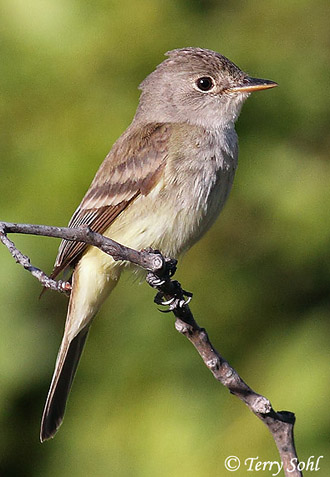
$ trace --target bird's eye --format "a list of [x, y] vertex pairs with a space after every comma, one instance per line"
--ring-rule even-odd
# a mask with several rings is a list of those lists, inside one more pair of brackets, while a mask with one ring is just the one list
[[206, 76], [204, 77], [198, 78], [196, 82], [196, 85], [198, 89], [204, 92], [209, 91], [214, 87], [214, 82], [213, 78], [209, 77], [210, 76]]

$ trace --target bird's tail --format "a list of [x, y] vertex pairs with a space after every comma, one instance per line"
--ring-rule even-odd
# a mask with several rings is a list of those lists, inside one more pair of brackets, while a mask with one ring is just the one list
[[57, 431], [63, 420], [67, 400], [72, 384], [73, 380], [83, 349], [88, 333], [89, 327], [85, 327], [71, 342], [63, 339], [59, 352], [53, 377], [43, 413], [41, 425], [40, 440], [42, 442], [53, 437]]
[[58, 355], [52, 380], [43, 413], [41, 425], [40, 438], [41, 442], [53, 437], [61, 424], [63, 420], [67, 400], [77, 368], [92, 320], [102, 303], [116, 285], [120, 275], [120, 269], [110, 257], [92, 246], [86, 254], [82, 257], [73, 274], [72, 281], [72, 289], [70, 297], [64, 334]]

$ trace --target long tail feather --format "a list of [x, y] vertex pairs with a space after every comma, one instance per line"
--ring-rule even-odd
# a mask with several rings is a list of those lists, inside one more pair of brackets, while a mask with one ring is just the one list
[[40, 439], [42, 442], [53, 437], [57, 431], [63, 420], [67, 400], [75, 374], [83, 349], [87, 337], [89, 326], [81, 330], [78, 334], [71, 342], [66, 341], [62, 343], [57, 360], [55, 370], [48, 395], [43, 413], [41, 426]]

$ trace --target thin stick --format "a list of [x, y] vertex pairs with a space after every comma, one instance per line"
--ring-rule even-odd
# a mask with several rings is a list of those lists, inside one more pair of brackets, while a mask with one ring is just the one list
[[192, 314], [188, 304], [193, 294], [184, 291], [179, 282], [171, 279], [176, 269], [177, 261], [163, 256], [160, 252], [149, 249], [138, 252], [92, 231], [89, 227], [74, 228], [0, 222], [0, 239], [10, 252], [16, 261], [29, 271], [45, 286], [55, 290], [68, 293], [71, 285], [66, 282], [52, 280], [42, 271], [31, 265], [29, 258], [21, 253], [7, 237], [7, 233], [19, 233], [46, 236], [81, 242], [95, 246], [112, 256], [116, 260], [123, 260], [136, 264], [148, 271], [147, 278], [149, 285], [158, 290], [155, 300], [157, 304], [166, 304], [176, 317], [175, 328], [193, 344], [207, 367], [216, 379], [220, 382], [233, 394], [246, 404], [251, 411], [267, 426], [272, 435], [278, 449], [285, 476], [298, 477], [303, 475], [297, 468], [298, 460], [294, 442], [293, 430], [295, 422], [295, 417], [293, 413], [286, 411], [275, 412], [268, 399], [252, 390], [243, 380], [236, 371], [215, 349], [210, 341], [205, 329], [199, 327]]

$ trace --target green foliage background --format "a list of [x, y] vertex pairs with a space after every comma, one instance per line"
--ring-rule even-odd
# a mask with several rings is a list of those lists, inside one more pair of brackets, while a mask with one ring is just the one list
[[[120, 1], [93, 0], [0, 0], [0, 127], [1, 220], [66, 225], [107, 151], [133, 118], [139, 95], [137, 84], [162, 60], [164, 51], [182, 46], [201, 46], [222, 52], [250, 74], [275, 80], [281, 86], [275, 90], [254, 94], [245, 105], [237, 126], [240, 139], [240, 164], [231, 197], [220, 219], [210, 232], [179, 264], [178, 278], [195, 296], [191, 306], [199, 323], [207, 328], [213, 343], [254, 389], [270, 398], [274, 407], [296, 412], [296, 443], [302, 462], [310, 456], [324, 455], [317, 477], [329, 475], [329, 352], [330, 264], [329, 57], [330, 53], [329, 4], [326, 0], [223, 1], [209, 0], [124, 0]], [[268, 431], [248, 410], [213, 379], [190, 344], [174, 330], [173, 318], [157, 313], [151, 288], [124, 277], [95, 322], [70, 397], [64, 424], [54, 440], [41, 445], [38, 440], [40, 418], [62, 332], [67, 299], [50, 291], [39, 301], [40, 285], [1, 248], [0, 300], [1, 306], [0, 362], [0, 474], [6, 476], [192, 476], [227, 475], [223, 462], [228, 455], [236, 455], [242, 460], [258, 456], [262, 461], [279, 459]], [[36, 265], [50, 272], [59, 241], [52, 239], [15, 236], [15, 241]], [[246, 475], [244, 467], [233, 475]]]

